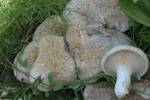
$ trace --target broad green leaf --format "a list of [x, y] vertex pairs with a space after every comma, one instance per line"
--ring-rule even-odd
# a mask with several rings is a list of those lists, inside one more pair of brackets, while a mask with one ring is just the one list
[[74, 100], [81, 100], [80, 97], [75, 97]]
[[53, 91], [58, 91], [62, 89], [64, 87], [63, 84], [57, 81], [54, 82]]
[[17, 57], [16, 65], [18, 63], [19, 64], [25, 68], [29, 67], [28, 66], [28, 60], [26, 59], [23, 60], [22, 57], [23, 52], [24, 54], [24, 48], [22, 48], [22, 49], [19, 53]]
[[133, 0], [134, 3], [138, 2], [138, 0]]
[[22, 66], [26, 68], [27, 68], [28, 64], [27, 58], [26, 60], [18, 59], [17, 62], [18, 63]]
[[82, 83], [82, 81], [81, 80], [77, 80], [73, 82], [69, 87], [70, 88], [74, 90], [75, 90], [81, 87]]
[[58, 81], [57, 81], [53, 79], [53, 75], [50, 71], [50, 73], [48, 73], [48, 79], [50, 84], [51, 84], [53, 91], [58, 91], [62, 89], [64, 87], [63, 84]]
[[124, 12], [130, 17], [140, 23], [150, 27], [150, 0], [119, 0], [119, 4]]
[[48, 74], [48, 81], [51, 83], [53, 83], [53, 76], [51, 72], [49, 73]]

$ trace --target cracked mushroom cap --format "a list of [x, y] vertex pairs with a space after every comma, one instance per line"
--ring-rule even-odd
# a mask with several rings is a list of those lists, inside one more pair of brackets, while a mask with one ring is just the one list
[[113, 48], [106, 53], [102, 59], [101, 64], [102, 70], [106, 73], [110, 75], [116, 75], [116, 73], [117, 67], [122, 66], [127, 67], [132, 71], [132, 75], [133, 74], [139, 77], [139, 78], [145, 74], [148, 69], [149, 63], [148, 59], [146, 55], [143, 51], [138, 48], [131, 46], [125, 45], [123, 46], [118, 46]]
[[127, 30], [128, 28], [128, 19], [120, 8], [118, 4], [118, 0], [71, 0], [66, 7], [66, 8], [64, 12], [65, 17], [69, 23], [73, 26], [80, 27], [78, 28], [83, 29], [83, 27], [90, 26], [97, 26], [102, 27], [107, 26], [109, 28], [117, 30], [121, 32], [123, 32]]
[[98, 33], [93, 33], [89, 35], [87, 31], [82, 31], [75, 28], [70, 28], [67, 33], [66, 36], [66, 38], [73, 56], [74, 56], [77, 65], [78, 71], [78, 75], [80, 79], [86, 79], [95, 75], [102, 71], [100, 67], [99, 66], [102, 57], [107, 51], [116, 46], [120, 45], [131, 44], [131, 41], [128, 36], [124, 34], [119, 34], [121, 33], [113, 30], [104, 30], [103, 33], [97, 32]]
[[[65, 47], [64, 38], [61, 36], [51, 35], [47, 35], [40, 40], [39, 45], [39, 54], [33, 66], [30, 71], [30, 76], [33, 76], [29, 78], [31, 83], [35, 81], [40, 75], [43, 80], [43, 84], [42, 84], [38, 86], [39, 90], [44, 91], [48, 91], [51, 84], [49, 83], [48, 78], [48, 74], [51, 73], [52, 73], [53, 77], [54, 80], [58, 81], [64, 85], [70, 84], [71, 83], [76, 79], [75, 64], [74, 60], [72, 58], [69, 54]], [[46, 85], [43, 85], [44, 84]]]
[[16, 66], [18, 70], [14, 70], [14, 73], [17, 79], [23, 82], [27, 82], [28, 84], [29, 80], [29, 76], [28, 76], [30, 68], [31, 68], [33, 64], [36, 59], [36, 58], [38, 55], [38, 45], [37, 43], [33, 41], [34, 42], [29, 43], [25, 49], [20, 52], [19, 52], [14, 61], [14, 63]]

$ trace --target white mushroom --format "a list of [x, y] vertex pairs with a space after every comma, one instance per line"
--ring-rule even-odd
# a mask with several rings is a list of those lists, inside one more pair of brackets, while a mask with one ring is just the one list
[[103, 82], [97, 82], [99, 83], [95, 83], [86, 85], [86, 88], [85, 86], [83, 97], [84, 95], [84, 100], [116, 100], [116, 98], [113, 91], [111, 87], [107, 87], [109, 86], [105, 83]]
[[[112, 88], [108, 87], [108, 83], [100, 82], [92, 84], [90, 84], [86, 85], [84, 92], [84, 100], [119, 100], [116, 97]], [[150, 100], [150, 86], [146, 86], [145, 84], [137, 82], [136, 84], [135, 82], [131, 88], [131, 93], [126, 97], [120, 100]]]
[[33, 64], [36, 59], [36, 58], [38, 55], [38, 45], [37, 43], [33, 41], [34, 42], [29, 43], [25, 49], [18, 53], [17, 57], [15, 58], [14, 62], [15, 66], [16, 64], [17, 70], [14, 70], [14, 74], [17, 78], [19, 80], [23, 82], [25, 82], [29, 83], [29, 76], [28, 76], [30, 69], [31, 68]]
[[70, 28], [66, 34], [66, 38], [73, 56], [74, 56], [77, 65], [78, 73], [78, 77], [81, 79], [86, 79], [92, 77], [92, 76], [98, 74], [100, 71], [101, 73], [101, 68], [99, 67], [100, 61], [103, 56], [107, 51], [116, 46], [120, 45], [131, 44], [131, 39], [130, 41], [129, 37], [124, 34], [122, 34], [119, 32], [112, 30], [105, 29], [101, 29], [101, 32], [97, 31], [98, 32], [89, 33], [85, 30], [80, 30], [77, 28]]
[[135, 92], [139, 95], [146, 99], [146, 100], [150, 100], [150, 81], [148, 80], [143, 80], [145, 81], [138, 82], [133, 84], [132, 87]]
[[71, 56], [69, 54], [65, 47], [64, 38], [62, 36], [52, 35], [45, 35], [39, 42], [39, 54], [34, 64], [30, 70], [30, 81], [31, 83], [35, 81], [40, 75], [43, 80], [43, 84], [42, 84], [38, 86], [39, 90], [44, 91], [49, 91], [51, 88], [51, 84], [48, 79], [48, 74], [51, 73], [52, 73], [53, 77], [53, 79], [59, 82], [64, 85], [71, 84], [76, 78], [75, 63]]
[[115, 93], [118, 98], [121, 98], [125, 96], [129, 93], [129, 90], [131, 82], [131, 75], [134, 75], [139, 77], [139, 78], [145, 74], [148, 68], [149, 62], [147, 57], [144, 52], [137, 48], [136, 47], [124, 45], [125, 46], [118, 46], [113, 48], [106, 53], [102, 59], [101, 64], [102, 69], [106, 74], [111, 75], [115, 75], [117, 76], [117, 80], [115, 86]]
[[53, 74], [53, 79], [65, 85], [72, 83], [76, 78], [75, 62], [67, 50], [66, 41], [65, 43], [64, 35], [67, 28], [66, 25], [61, 18], [56, 16], [52, 16], [52, 17], [45, 20], [36, 30], [34, 34], [33, 41], [27, 45], [27, 47], [17, 55], [14, 62], [20, 71], [16, 70], [14, 70], [14, 73], [18, 80], [25, 82], [29, 82], [33, 83], [40, 75], [43, 80], [43, 82], [38, 86], [39, 90], [43, 91], [47, 91], [51, 89], [51, 85], [49, 81], [48, 80], [48, 74], [51, 73]]
[[43, 21], [37, 28], [34, 33], [33, 40], [34, 41], [38, 41], [43, 37], [50, 34], [59, 35], [61, 36], [66, 32], [67, 28], [67, 22], [62, 18], [58, 16], [52, 16], [48, 18]]
[[117, 30], [123, 32], [127, 30], [128, 28], [128, 19], [118, 5], [118, 0], [71, 0], [67, 5], [65, 11], [64, 10], [64, 15], [67, 20], [71, 26], [74, 26], [80, 28], [78, 29], [83, 29], [83, 28], [88, 26], [89, 27], [106, 27]]

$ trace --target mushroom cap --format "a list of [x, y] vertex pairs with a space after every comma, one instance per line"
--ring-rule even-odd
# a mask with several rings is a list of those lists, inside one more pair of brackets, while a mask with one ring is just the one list
[[74, 56], [77, 65], [78, 71], [78, 75], [80, 79], [86, 79], [95, 75], [102, 71], [100, 67], [99, 66], [101, 59], [106, 52], [112, 48], [116, 46], [121, 45], [131, 44], [131, 41], [128, 36], [119, 32], [112, 30], [103, 30], [103, 32], [94, 32], [89, 35], [87, 31], [85, 30], [81, 30], [74, 28], [69, 28], [69, 29], [66, 35], [66, 38], [73, 56]]
[[52, 16], [48, 18], [43, 21], [37, 28], [34, 33], [33, 40], [36, 41], [40, 41], [41, 38], [45, 36], [50, 34], [57, 35], [62, 35], [66, 32], [67, 28], [67, 22], [62, 18], [58, 16]]
[[29, 80], [29, 79], [28, 75], [24, 72], [18, 71], [19, 70], [14, 70], [14, 74], [19, 81], [22, 82], [26, 83], [30, 83]]
[[29, 71], [35, 61], [37, 56], [38, 56], [38, 44], [34, 41], [33, 41], [29, 43], [25, 49], [19, 52], [14, 61], [14, 63], [16, 66], [18, 70], [14, 70], [14, 74], [17, 78], [19, 80], [23, 82], [27, 82], [27, 83], [29, 82], [29, 78], [27, 74], [29, 74]]
[[[84, 92], [84, 100], [118, 100], [115, 95], [114, 90], [112, 88], [108, 87], [108, 84], [106, 83], [99, 82], [95, 84], [92, 84], [86, 85]], [[150, 100], [150, 87], [147, 87], [146, 85], [146, 87], [142, 84], [141, 83], [139, 84], [140, 83], [134, 83], [132, 87], [131, 88], [131, 93], [127, 96], [121, 99], [122, 100]], [[134, 85], [134, 84], [136, 85], [136, 88], [140, 88], [140, 90], [138, 89], [139, 90], [135, 90], [133, 89]]]
[[119, 31], [124, 32], [127, 30], [128, 30], [129, 26], [128, 23], [128, 19], [126, 15], [124, 13], [120, 8], [118, 4], [118, 0], [92, 0], [95, 1], [97, 6], [99, 7], [99, 11], [97, 12], [101, 13], [101, 14], [103, 17], [105, 21], [105, 23], [109, 28], [114, 29]]
[[[34, 33], [33, 40], [33, 41], [28, 44], [25, 49], [20, 52], [19, 52], [14, 61], [14, 65], [15, 63], [18, 70], [14, 70], [14, 73], [18, 80], [25, 82], [29, 82], [29, 80], [27, 74], [29, 74], [29, 72], [35, 61], [39, 53], [38, 51], [39, 41], [45, 36], [51, 34], [59, 35], [59, 36], [63, 34], [63, 32], [64, 34], [67, 28], [66, 24], [62, 18], [58, 16], [53, 16], [51, 17], [50, 17], [46, 19], [39, 25]], [[23, 66], [21, 63], [24, 63]], [[26, 66], [24, 66], [25, 63]]]
[[99, 26], [104, 28], [105, 25], [109, 28], [117, 30], [121, 32], [123, 32], [127, 30], [129, 26], [128, 23], [128, 19], [121, 9], [120, 8], [118, 4], [118, 0], [71, 0], [67, 5], [65, 10], [64, 13], [65, 17], [71, 26], [75, 26], [81, 29], [82, 29], [87, 26], [95, 26], [99, 27]]
[[136, 93], [144, 98], [146, 99], [144, 100], [150, 100], [150, 81], [149, 80], [145, 80], [143, 81], [142, 79], [142, 81], [132, 84], [132, 88], [135, 93], [136, 91]]
[[125, 45], [121, 46], [118, 46], [113, 48], [106, 53], [103, 57], [101, 61], [101, 67], [103, 71], [109, 75], [113, 75], [114, 76], [116, 75], [117, 67], [121, 66], [123, 67], [127, 67], [131, 70], [134, 75], [139, 77], [139, 78], [145, 74], [148, 69], [149, 63], [148, 59], [145, 53], [141, 50], [140, 49], [133, 46]]
[[76, 78], [75, 62], [74, 61], [68, 52], [65, 47], [64, 38], [62, 36], [52, 35], [46, 35], [40, 40], [39, 45], [39, 54], [33, 66], [30, 71], [30, 76], [33, 76], [29, 78], [31, 83], [35, 81], [40, 75], [43, 80], [43, 83], [47, 85], [45, 85], [45, 86], [41, 84], [38, 88], [42, 91], [47, 91], [49, 90], [48, 86], [49, 86], [51, 85], [49, 81], [48, 80], [48, 74], [51, 73], [52, 73], [53, 77], [54, 80], [58, 81], [64, 85], [66, 85], [72, 83]]
[[84, 100], [116, 100], [116, 98], [114, 94], [114, 92], [112, 88], [108, 87], [107, 83], [101, 82], [99, 82], [97, 83], [85, 85], [87, 86], [85, 87], [83, 97], [84, 95]]

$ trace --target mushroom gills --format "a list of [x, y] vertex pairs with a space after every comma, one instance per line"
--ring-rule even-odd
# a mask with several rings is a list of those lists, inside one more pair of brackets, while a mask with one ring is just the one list
[[148, 69], [149, 62], [147, 57], [145, 53], [138, 48], [132, 46], [126, 45], [122, 46], [117, 46], [113, 48], [104, 55], [101, 61], [101, 66], [103, 71], [107, 74], [113, 76], [117, 76], [117, 80], [115, 86], [115, 93], [118, 98], [122, 98], [126, 95], [128, 94], [131, 82], [131, 76], [134, 75], [138, 77], [138, 78], [144, 75]]

